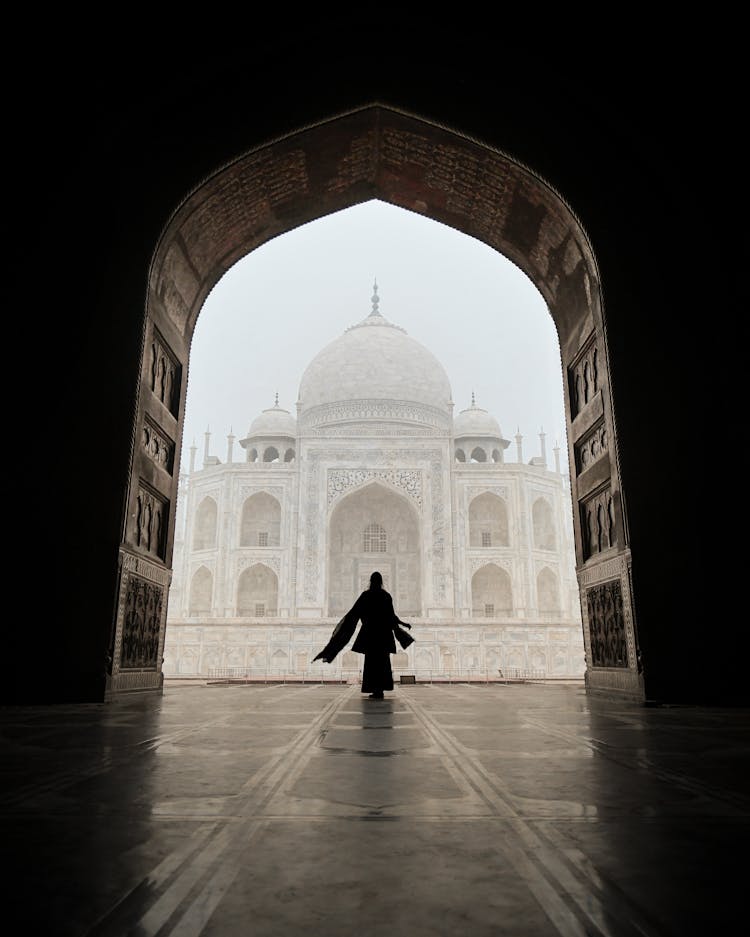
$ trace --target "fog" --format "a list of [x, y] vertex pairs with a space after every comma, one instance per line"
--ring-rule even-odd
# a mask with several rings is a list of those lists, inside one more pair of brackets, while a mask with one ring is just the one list
[[541, 294], [513, 263], [482, 243], [439, 223], [381, 202], [372, 201], [305, 225], [277, 238], [242, 259], [222, 278], [204, 303], [195, 331], [189, 366], [182, 471], [187, 471], [191, 442], [197, 445], [196, 468], [202, 465], [205, 430], [211, 429], [210, 453], [226, 460], [228, 432], [235, 434], [234, 461], [245, 460], [238, 441], [245, 436], [252, 420], [278, 396], [279, 404], [296, 416], [297, 394], [303, 371], [318, 351], [372, 311], [373, 280], [377, 280], [381, 314], [429, 349], [444, 366], [453, 389], [454, 415], [471, 404], [472, 396], [499, 421], [504, 437], [511, 440], [505, 460], [516, 461], [515, 433], [522, 432], [524, 462], [540, 452], [539, 430], [546, 432], [548, 464], [554, 466], [552, 448], [559, 443], [562, 470], [567, 468], [566, 442], [560, 353], [555, 327]]

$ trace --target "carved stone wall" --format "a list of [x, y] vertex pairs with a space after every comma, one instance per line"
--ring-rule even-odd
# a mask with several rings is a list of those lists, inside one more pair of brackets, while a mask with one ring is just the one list
[[141, 443], [144, 451], [148, 457], [154, 464], [163, 469], [171, 475], [173, 471], [174, 463], [175, 443], [164, 430], [157, 426], [155, 422], [146, 415], [143, 427]]
[[179, 408], [181, 384], [181, 366], [178, 359], [158, 330], [154, 328], [150, 351], [150, 386], [152, 391], [173, 416], [177, 417]]
[[617, 546], [615, 506], [611, 489], [608, 485], [588, 497], [580, 506], [581, 516], [581, 527], [584, 558], [588, 559], [608, 549]]
[[120, 669], [147, 668], [155, 668], [159, 662], [158, 657], [160, 630], [164, 597], [163, 587], [136, 576], [130, 576], [125, 594], [125, 605], [121, 646]]
[[[122, 552], [120, 562], [120, 591], [113, 644], [110, 654], [110, 690], [155, 688], [161, 684], [161, 662], [165, 636], [166, 598], [170, 580], [170, 571], [144, 558], [127, 552]], [[150, 671], [142, 677], [135, 671]]]
[[160, 559], [165, 559], [168, 518], [168, 500], [145, 483], [141, 482], [139, 486], [136, 502], [136, 515], [135, 544], [143, 551]]
[[619, 579], [602, 583], [585, 590], [591, 646], [592, 664], [596, 667], [606, 667], [625, 668], [629, 666], [621, 584]]
[[601, 389], [601, 379], [600, 370], [601, 364], [599, 351], [596, 341], [591, 341], [583, 350], [568, 369], [569, 394], [571, 415], [574, 419]]
[[[163, 670], [167, 676], [249, 676], [263, 679], [283, 674], [292, 677], [332, 677], [360, 681], [363, 657], [348, 651], [343, 653], [329, 666], [311, 659], [329, 639], [334, 620], [322, 627], [313, 627], [300, 621], [281, 626], [237, 621], [229, 624], [220, 620], [196, 624], [177, 620], [170, 623]], [[452, 676], [498, 679], [503, 671], [506, 677], [513, 669], [538, 671], [550, 676], [582, 678], [584, 671], [584, 650], [580, 625], [502, 623], [481, 619], [467, 624], [446, 623], [444, 627], [421, 628], [416, 622], [413, 629], [415, 641], [399, 659], [405, 671], [415, 673], [419, 680]]]
[[575, 443], [574, 448], [576, 469], [580, 474], [596, 462], [609, 450], [609, 436], [604, 421], [600, 420], [591, 430]]

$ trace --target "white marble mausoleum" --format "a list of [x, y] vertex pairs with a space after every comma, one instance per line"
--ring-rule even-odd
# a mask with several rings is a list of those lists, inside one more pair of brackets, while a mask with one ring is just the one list
[[210, 434], [206, 432], [202, 467], [196, 467], [196, 446], [191, 448], [189, 472], [181, 475], [163, 668], [165, 676], [335, 676], [356, 680], [363, 658], [347, 650], [331, 665], [310, 662], [330, 636], [331, 628], [367, 585], [372, 570], [380, 570], [399, 617], [413, 624], [414, 645], [394, 657], [394, 669], [424, 679], [496, 678], [500, 672], [582, 677], [585, 666], [578, 584], [576, 578], [569, 479], [561, 469], [559, 448], [548, 466], [544, 432], [539, 435], [538, 453], [524, 462], [521, 434], [515, 435], [514, 457], [496, 419], [475, 403], [455, 414], [449, 379], [442, 365], [425, 347], [381, 314], [376, 284], [370, 314], [324, 348], [311, 361], [300, 380], [296, 416], [276, 403], [256, 417], [240, 442], [244, 458], [235, 462], [234, 436], [228, 436], [225, 462], [210, 453]]

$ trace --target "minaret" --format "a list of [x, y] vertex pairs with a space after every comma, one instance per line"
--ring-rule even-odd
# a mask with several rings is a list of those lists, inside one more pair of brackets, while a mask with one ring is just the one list
[[204, 467], [206, 467], [208, 463], [209, 457], [209, 448], [210, 434], [210, 427], [208, 427], [204, 434]]
[[555, 462], [555, 470], [559, 475], [560, 471], [560, 450], [559, 443], [557, 439], [553, 450]]
[[227, 437], [227, 463], [231, 463], [233, 460], [233, 446], [235, 438], [232, 432], [232, 428], [230, 426], [230, 432]]
[[517, 427], [517, 433], [515, 437], [517, 448], [517, 460], [519, 463], [523, 463], [522, 442], [523, 437], [520, 433], [520, 427]]
[[543, 430], [541, 426], [539, 435], [540, 441], [540, 447], [542, 464], [546, 467], [547, 463], [546, 458], [546, 435]]
[[193, 474], [195, 470], [195, 461], [197, 449], [194, 438], [192, 444], [190, 447], [190, 452], [189, 473]]

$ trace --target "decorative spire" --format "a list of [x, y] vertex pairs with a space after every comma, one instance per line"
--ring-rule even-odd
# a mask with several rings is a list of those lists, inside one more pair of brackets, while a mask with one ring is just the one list
[[472, 391], [471, 400], [471, 404], [472, 408], [475, 408], [475, 394], [473, 390]]
[[376, 316], [381, 315], [378, 308], [379, 302], [377, 281], [375, 279], [373, 287], [372, 306], [371, 316]]
[[277, 407], [279, 406], [278, 401], [279, 399], [278, 390], [275, 395], [275, 402], [274, 406]]

